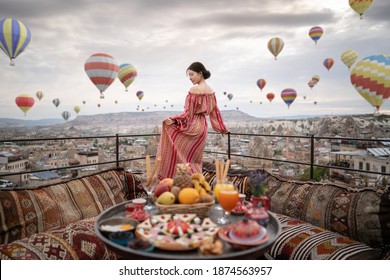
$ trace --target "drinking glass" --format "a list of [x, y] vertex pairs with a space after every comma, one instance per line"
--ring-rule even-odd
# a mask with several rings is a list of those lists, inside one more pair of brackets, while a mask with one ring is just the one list
[[234, 189], [234, 185], [230, 182], [226, 181], [224, 182], [217, 182], [214, 188], [214, 190], [216, 201], [214, 208], [214, 210], [219, 211], [223, 211], [223, 209], [219, 202], [219, 196], [220, 190], [225, 189], [229, 189], [233, 190]]
[[148, 188], [146, 185], [146, 176], [142, 176], [141, 180], [143, 189], [146, 191], [147, 195], [147, 203], [144, 207], [144, 210], [149, 213], [156, 212], [157, 210], [156, 206], [154, 204], [152, 197], [151, 197], [155, 187], [155, 185], [153, 182]]
[[221, 189], [219, 192], [219, 202], [223, 209], [223, 213], [222, 217], [218, 218], [216, 222], [219, 225], [227, 225], [231, 223], [229, 217], [230, 213], [236, 206], [239, 201], [239, 196], [238, 191], [232, 184], [233, 188], [234, 189]]

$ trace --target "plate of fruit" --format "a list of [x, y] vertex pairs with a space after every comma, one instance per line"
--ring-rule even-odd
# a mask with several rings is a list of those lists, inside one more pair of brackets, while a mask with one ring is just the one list
[[190, 213], [188, 214], [165, 214], [155, 215], [137, 225], [135, 232], [137, 238], [147, 240], [155, 245], [155, 247], [163, 250], [174, 251], [184, 251], [197, 249], [205, 240], [209, 240], [213, 241], [216, 237], [220, 228], [208, 218], [201, 219], [195, 214]]

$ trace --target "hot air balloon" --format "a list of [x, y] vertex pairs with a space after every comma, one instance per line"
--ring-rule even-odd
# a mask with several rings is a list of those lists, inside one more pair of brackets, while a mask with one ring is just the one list
[[350, 68], [356, 61], [358, 57], [358, 53], [356, 51], [352, 50], [348, 50], [344, 52], [343, 52], [340, 57], [343, 63], [350, 69]]
[[103, 92], [113, 83], [118, 74], [119, 68], [114, 58], [110, 55], [102, 53], [98, 53], [90, 56], [84, 64], [84, 68], [88, 76], [94, 85], [99, 89], [100, 93], [100, 98], [104, 98]]
[[316, 27], [312, 27], [309, 31], [309, 35], [313, 41], [314, 41], [316, 45], [317, 43], [317, 42], [321, 37], [323, 33], [323, 29], [319, 26], [314, 26]]
[[140, 101], [144, 96], [144, 92], [142, 91], [138, 91], [137, 90], [136, 95]]
[[82, 102], [85, 106], [86, 102], [86, 101], [82, 101]]
[[284, 46], [284, 43], [282, 39], [278, 37], [277, 37], [270, 39], [268, 43], [268, 48], [270, 52], [274, 55], [276, 61], [278, 55], [282, 50]]
[[27, 111], [33, 106], [35, 102], [33, 97], [27, 94], [21, 94], [15, 98], [15, 102], [21, 111], [23, 111], [25, 116], [26, 116]]
[[353, 68], [351, 72], [350, 78], [352, 84], [361, 96], [365, 99], [378, 110], [386, 99], [390, 97], [390, 55], [374, 55], [365, 58], [356, 64]]
[[275, 97], [274, 93], [270, 93], [272, 92], [268, 93], [267, 93], [266, 97], [271, 103], [274, 98]]
[[97, 106], [99, 109], [101, 106], [101, 104], [98, 103]]
[[118, 104], [118, 102], [119, 101], [115, 100], [115, 104]]
[[319, 82], [320, 78], [318, 75], [314, 75], [311, 80], [315, 82], [317, 84]]
[[228, 93], [226, 91], [222, 93], [225, 95]]
[[369, 8], [373, 1], [374, 0], [349, 0], [349, 4], [352, 9], [357, 13], [360, 15], [360, 19], [363, 19], [363, 15], [365, 11]]
[[76, 113], [77, 115], [80, 111], [82, 109], [78, 106], [75, 106], [74, 109], [74, 110]]
[[36, 92], [36, 96], [40, 101], [42, 99], [44, 95], [42, 91], [38, 91]]
[[121, 64], [119, 67], [118, 77], [119, 79], [125, 87], [127, 93], [128, 89], [127, 89], [135, 79], [137, 76], [137, 71], [133, 65], [126, 63], [128, 64]]
[[56, 107], [57, 109], [60, 104], [61, 103], [59, 99], [57, 98], [56, 98], [52, 100], [52, 102]]
[[316, 82], [312, 80], [311, 79], [308, 83], [309, 87], [312, 89], [316, 84]]
[[64, 120], [67, 121], [70, 117], [71, 116], [70, 112], [66, 111], [63, 111], [65, 112], [61, 112], [63, 113], [61, 114]]
[[227, 94], [228, 99], [231, 100], [233, 98], [233, 94], [232, 93], [228, 93], [230, 94]]
[[257, 84], [256, 82], [257, 85], [260, 89], [261, 90], [265, 87], [266, 83], [267, 82], [263, 79], [261, 79], [257, 80]]
[[326, 58], [323, 62], [324, 67], [327, 68], [328, 71], [331, 69], [334, 63], [334, 60], [331, 58]]
[[317, 105], [317, 101], [314, 101], [314, 105]]
[[6, 54], [10, 59], [10, 65], [14, 67], [14, 59], [24, 51], [27, 47], [31, 41], [31, 32], [21, 21], [10, 18], [7, 18], [0, 20], [0, 47]]
[[283, 100], [288, 106], [288, 109], [292, 103], [293, 103], [296, 98], [297, 94], [295, 90], [291, 88], [286, 88], [281, 92], [281, 96]]

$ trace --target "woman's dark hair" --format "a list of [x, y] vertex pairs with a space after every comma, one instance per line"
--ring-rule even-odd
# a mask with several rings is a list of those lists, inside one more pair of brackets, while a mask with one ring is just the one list
[[211, 75], [210, 71], [208, 71], [202, 63], [198, 62], [194, 62], [187, 68], [187, 72], [189, 70], [191, 70], [195, 72], [199, 73], [201, 72], [204, 78], [204, 79], [208, 79]]

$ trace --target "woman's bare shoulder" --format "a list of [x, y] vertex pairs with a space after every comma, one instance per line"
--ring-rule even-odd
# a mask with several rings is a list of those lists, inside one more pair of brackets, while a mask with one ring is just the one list
[[189, 92], [195, 94], [213, 94], [214, 92], [212, 88], [208, 86], [206, 87], [200, 87], [197, 85], [195, 85], [190, 88]]

